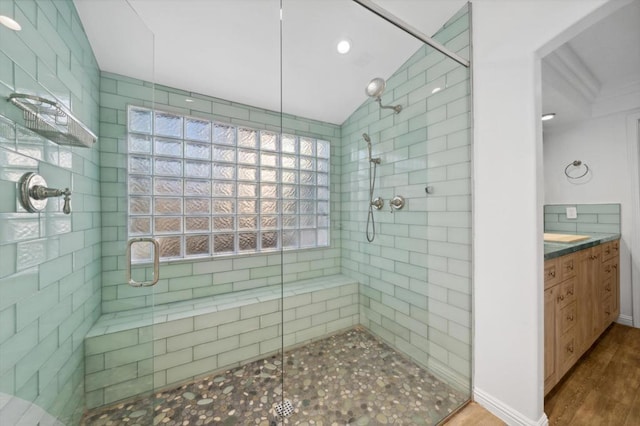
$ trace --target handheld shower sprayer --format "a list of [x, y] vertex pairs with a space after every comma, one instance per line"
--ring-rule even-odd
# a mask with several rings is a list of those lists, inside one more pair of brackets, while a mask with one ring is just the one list
[[372, 157], [372, 145], [371, 140], [368, 134], [367, 133], [363, 133], [362, 135], [363, 139], [367, 142], [368, 148], [368, 156], [369, 162], [376, 164], [380, 164], [380, 159], [379, 157], [375, 158]]
[[380, 210], [383, 206], [384, 202], [382, 198], [379, 197], [373, 198], [375, 187], [375, 181], [377, 165], [381, 163], [381, 159], [379, 157], [375, 158], [372, 157], [372, 145], [370, 137], [367, 133], [363, 133], [362, 136], [367, 143], [368, 149], [369, 171], [369, 202], [366, 229], [366, 237], [369, 242], [373, 242], [375, 238], [375, 222], [373, 214], [373, 209]]
[[366, 94], [370, 97], [375, 98], [375, 101], [379, 103], [380, 108], [387, 109], [393, 109], [396, 114], [400, 113], [402, 110], [402, 105], [388, 106], [382, 105], [381, 97], [384, 92], [386, 85], [386, 81], [382, 78], [378, 77], [371, 80], [367, 86], [365, 90]]

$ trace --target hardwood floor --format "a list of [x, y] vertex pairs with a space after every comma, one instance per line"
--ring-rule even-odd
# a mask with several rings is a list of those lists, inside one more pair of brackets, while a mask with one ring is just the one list
[[[545, 412], [549, 419], [549, 426], [640, 426], [640, 329], [624, 326], [614, 323], [563, 379], [549, 394], [545, 400]], [[472, 402], [448, 421], [445, 426], [498, 426], [506, 424], [477, 404]]]
[[443, 425], [448, 426], [502, 426], [506, 424], [503, 422], [481, 406], [474, 402], [471, 402], [456, 414]]
[[635, 426], [640, 425], [640, 329], [623, 326], [614, 323], [554, 389], [550, 392], [545, 400], [545, 410], [551, 426], [574, 425], [598, 425]]

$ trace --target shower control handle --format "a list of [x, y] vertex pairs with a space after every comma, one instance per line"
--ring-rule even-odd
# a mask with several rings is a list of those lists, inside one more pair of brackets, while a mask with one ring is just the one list
[[371, 201], [370, 204], [373, 207], [377, 210], [380, 210], [384, 205], [384, 201], [381, 197], [377, 197]]
[[42, 211], [46, 207], [48, 198], [64, 196], [64, 201], [63, 211], [66, 215], [71, 213], [70, 198], [72, 193], [69, 188], [61, 189], [49, 188], [44, 178], [33, 172], [27, 172], [20, 178], [19, 187], [20, 202], [26, 211], [34, 213]]
[[34, 185], [29, 191], [29, 195], [36, 200], [44, 200], [51, 197], [57, 197], [64, 196], [64, 201], [63, 212], [66, 214], [70, 214], [71, 210], [70, 205], [71, 192], [68, 187], [63, 190], [59, 189], [50, 188], [38, 185]]
[[390, 209], [391, 213], [394, 213], [394, 210], [398, 210], [403, 208], [405, 204], [405, 200], [403, 196], [396, 195], [393, 199], [389, 201]]

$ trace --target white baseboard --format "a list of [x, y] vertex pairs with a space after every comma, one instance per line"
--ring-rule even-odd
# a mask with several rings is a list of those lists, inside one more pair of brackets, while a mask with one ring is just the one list
[[479, 404], [506, 423], [510, 426], [549, 426], [548, 418], [544, 412], [542, 415], [539, 419], [535, 420], [529, 418], [498, 400], [493, 397], [479, 388], [475, 387], [474, 390], [474, 400]]
[[633, 317], [628, 315], [619, 315], [618, 320], [617, 318], [616, 322], [622, 325], [633, 327]]

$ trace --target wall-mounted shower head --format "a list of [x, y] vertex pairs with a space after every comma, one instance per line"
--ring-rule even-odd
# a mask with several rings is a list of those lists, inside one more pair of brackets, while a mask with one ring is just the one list
[[367, 86], [365, 91], [369, 97], [373, 97], [377, 99], [381, 97], [384, 92], [386, 85], [386, 83], [384, 79], [378, 77], [371, 80]]
[[386, 85], [386, 81], [382, 78], [378, 77], [371, 80], [367, 86], [365, 90], [366, 95], [374, 98], [381, 108], [389, 109], [393, 109], [397, 115], [399, 113], [402, 111], [402, 105], [388, 106], [382, 105], [381, 101], [381, 97], [384, 92]]

